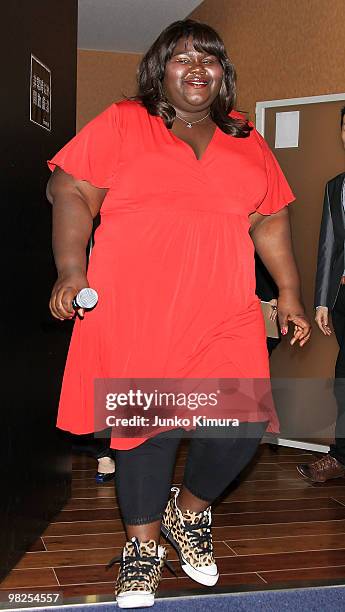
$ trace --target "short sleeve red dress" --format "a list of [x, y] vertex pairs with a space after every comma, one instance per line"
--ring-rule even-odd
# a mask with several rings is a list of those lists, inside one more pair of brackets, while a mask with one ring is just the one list
[[[253, 129], [248, 138], [236, 138], [225, 134], [218, 127], [202, 158], [198, 161], [190, 146], [175, 136], [159, 117], [150, 115], [140, 103], [125, 101], [111, 106], [82, 129], [49, 163], [51, 170], [57, 166], [77, 178], [108, 190], [101, 209], [101, 223], [97, 230], [88, 270], [89, 284], [100, 294], [97, 307], [75, 322], [62, 385], [57, 424], [59, 428], [78, 434], [94, 432], [94, 379], [99, 378], [214, 378], [267, 378], [269, 373], [264, 325], [259, 301], [255, 293], [254, 247], [250, 236], [248, 215], [255, 211], [265, 215], [276, 212], [294, 199], [283, 173], [263, 138]], [[143, 442], [143, 438], [112, 438], [111, 447], [129, 450]], [[271, 414], [270, 430], [278, 431], [277, 418]]]

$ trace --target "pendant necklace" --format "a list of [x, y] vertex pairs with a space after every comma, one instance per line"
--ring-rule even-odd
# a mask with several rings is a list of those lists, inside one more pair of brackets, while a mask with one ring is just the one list
[[202, 119], [195, 121], [191, 122], [186, 120], [181, 117], [176, 113], [176, 118], [177, 118], [185, 123], [187, 128], [192, 128], [194, 124], [204, 121], [210, 114], [210, 110]]

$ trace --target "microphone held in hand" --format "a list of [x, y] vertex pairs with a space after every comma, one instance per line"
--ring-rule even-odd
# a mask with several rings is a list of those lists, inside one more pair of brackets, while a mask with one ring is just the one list
[[72, 303], [72, 307], [76, 310], [80, 308], [84, 309], [89, 310], [95, 307], [98, 301], [98, 296], [97, 292], [93, 289], [89, 288], [85, 288], [80, 290], [77, 295], [73, 298]]

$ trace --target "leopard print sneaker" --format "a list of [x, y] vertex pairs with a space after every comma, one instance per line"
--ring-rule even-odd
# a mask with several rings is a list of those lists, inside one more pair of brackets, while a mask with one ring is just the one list
[[161, 529], [163, 534], [176, 550], [179, 556], [182, 569], [188, 576], [197, 582], [207, 586], [214, 586], [218, 580], [219, 576], [217, 566], [214, 559], [211, 529], [211, 512], [210, 507], [203, 512], [199, 513], [188, 511], [182, 513], [178, 507], [176, 501], [179, 492], [179, 488], [173, 487], [171, 490], [174, 494], [169, 501], [163, 516]]
[[167, 553], [165, 548], [156, 544], [155, 540], [150, 540], [146, 542], [141, 542], [134, 537], [124, 545], [122, 556], [114, 559], [108, 564], [108, 568], [118, 561], [121, 563], [116, 583], [115, 592], [117, 604], [121, 608], [128, 608], [149, 607], [154, 604], [154, 597], [160, 581], [162, 571], [164, 564], [168, 564], [165, 557]]

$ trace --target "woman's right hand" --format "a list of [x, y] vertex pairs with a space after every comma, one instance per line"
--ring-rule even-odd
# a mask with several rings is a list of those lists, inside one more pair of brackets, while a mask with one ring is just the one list
[[328, 307], [323, 306], [319, 306], [316, 310], [315, 320], [319, 328], [322, 332], [325, 335], [329, 336], [333, 333], [332, 332], [328, 324]]
[[[75, 273], [61, 274], [58, 278], [53, 288], [49, 304], [50, 311], [54, 317], [60, 320], [72, 319], [76, 312], [72, 305], [72, 300], [82, 288], [90, 287], [85, 273], [79, 272]], [[80, 317], [83, 318], [84, 314], [84, 309], [81, 308], [76, 311]]]

